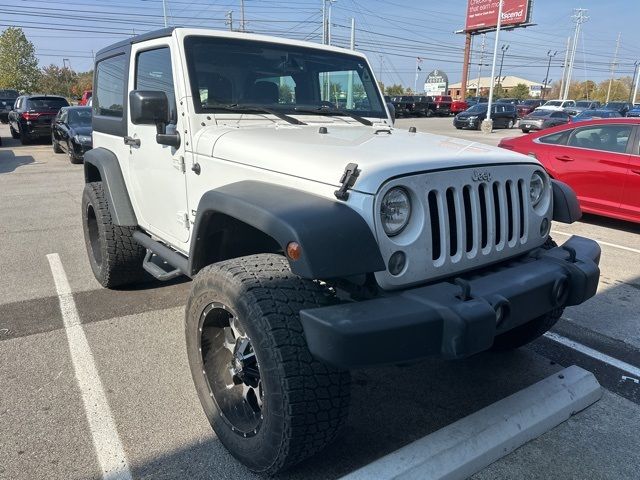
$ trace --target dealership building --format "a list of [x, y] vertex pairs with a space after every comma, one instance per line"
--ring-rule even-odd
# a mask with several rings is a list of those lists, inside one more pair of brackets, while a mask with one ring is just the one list
[[[510, 90], [520, 84], [526, 85], [529, 89], [529, 95], [532, 97], [540, 97], [544, 86], [542, 83], [535, 82], [516, 76], [503, 76], [500, 82], [496, 81], [496, 86], [499, 82], [506, 93], [507, 97]], [[467, 94], [470, 96], [488, 96], [491, 81], [490, 77], [470, 78], [467, 82]], [[462, 96], [461, 86], [461, 82], [449, 85], [448, 92], [455, 100]], [[550, 89], [550, 85], [547, 85], [547, 93]]]

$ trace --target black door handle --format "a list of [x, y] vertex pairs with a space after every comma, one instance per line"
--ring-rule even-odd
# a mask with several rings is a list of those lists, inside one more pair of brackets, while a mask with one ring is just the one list
[[126, 136], [125, 138], [124, 136], [124, 144], [131, 146], [134, 146], [139, 147], [140, 145], [140, 139], [131, 137], [130, 136]]

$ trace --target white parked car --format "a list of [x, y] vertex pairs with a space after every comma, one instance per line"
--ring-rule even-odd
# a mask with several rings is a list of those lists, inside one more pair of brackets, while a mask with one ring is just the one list
[[581, 215], [575, 195], [565, 184], [551, 180], [537, 159], [494, 147], [395, 127], [365, 55], [341, 48], [243, 33], [200, 29], [169, 28], [121, 41], [97, 53], [93, 97], [93, 148], [85, 156], [85, 181], [82, 210], [86, 246], [93, 274], [105, 288], [139, 282], [146, 271], [161, 281], [183, 274], [193, 279], [185, 320], [186, 351], [196, 391], [216, 435], [235, 457], [254, 471], [276, 474], [319, 451], [339, 434], [348, 419], [350, 368], [414, 361], [432, 355], [457, 359], [490, 349], [512, 349], [538, 338], [556, 322], [565, 307], [581, 303], [596, 293], [600, 252], [597, 242], [574, 236], [559, 248], [549, 237], [551, 219], [571, 223]]
[[536, 110], [543, 110], [562, 111], [568, 108], [572, 108], [576, 107], [576, 102], [573, 100], [561, 100], [550, 100], [541, 106], [536, 108]]

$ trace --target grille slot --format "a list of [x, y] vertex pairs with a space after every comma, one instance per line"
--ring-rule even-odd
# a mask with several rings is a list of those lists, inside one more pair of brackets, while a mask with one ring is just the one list
[[525, 183], [523, 179], [497, 181], [463, 185], [462, 188], [451, 186], [440, 190], [430, 189], [426, 195], [429, 215], [431, 257], [436, 268], [448, 262], [456, 263], [466, 256], [468, 259], [513, 247], [526, 240], [527, 230]]

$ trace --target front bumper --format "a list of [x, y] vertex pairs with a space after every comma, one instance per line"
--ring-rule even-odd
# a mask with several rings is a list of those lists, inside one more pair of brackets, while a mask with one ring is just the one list
[[464, 129], [468, 128], [473, 129], [477, 129], [482, 120], [478, 118], [473, 120], [463, 119], [459, 119], [455, 116], [454, 119], [453, 123], [455, 127]]
[[526, 121], [521, 119], [519, 123], [519, 128], [529, 130], [541, 130], [544, 128], [544, 124], [538, 123], [529, 123]]
[[600, 246], [594, 241], [574, 235], [562, 246], [548, 250], [537, 248], [524, 258], [502, 264], [479, 275], [462, 277], [458, 282], [443, 281], [427, 286], [409, 289], [374, 299], [300, 311], [300, 315], [308, 346], [312, 354], [322, 361], [343, 368], [361, 367], [412, 361], [432, 355], [439, 355], [446, 358], [463, 358], [490, 348], [496, 335], [505, 332], [558, 308], [582, 303], [596, 294], [599, 277]]

